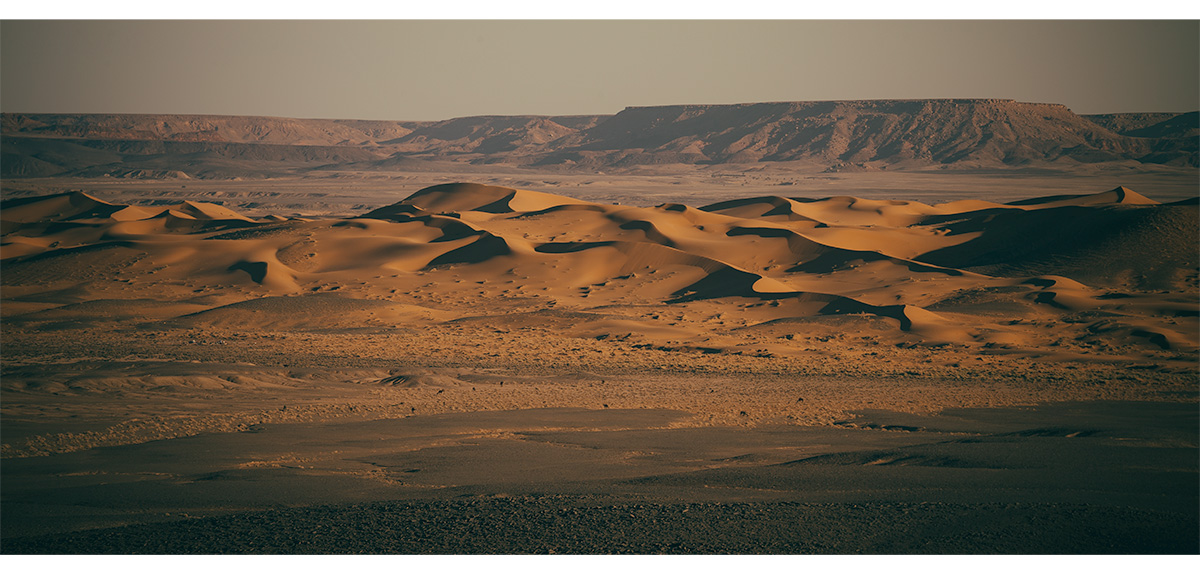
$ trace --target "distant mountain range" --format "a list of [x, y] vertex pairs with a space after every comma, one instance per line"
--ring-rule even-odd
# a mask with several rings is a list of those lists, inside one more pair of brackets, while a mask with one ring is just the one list
[[868, 170], [930, 167], [993, 168], [1112, 162], [1199, 166], [1200, 116], [1197, 112], [1078, 115], [1063, 106], [987, 99], [796, 102], [630, 107], [614, 115], [564, 116], [485, 116], [426, 122], [293, 119], [269, 117], [181, 115], [37, 114], [3, 113], [0, 175], [8, 178], [52, 176], [158, 178], [266, 177], [318, 170], [368, 171], [445, 168], [450, 164], [499, 164], [560, 170], [604, 170], [668, 164], [705, 165], [768, 163], [793, 163], [821, 171]]

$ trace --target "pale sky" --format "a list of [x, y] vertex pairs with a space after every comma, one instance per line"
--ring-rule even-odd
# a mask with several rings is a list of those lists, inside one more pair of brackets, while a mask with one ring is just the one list
[[474, 115], [547, 114], [612, 114], [627, 106], [853, 99], [1000, 98], [1065, 104], [1077, 113], [1185, 111], [1200, 109], [1200, 22], [1192, 21], [246, 21], [4, 21], [0, 26], [0, 108], [5, 112], [225, 114], [312, 118], [435, 120]]

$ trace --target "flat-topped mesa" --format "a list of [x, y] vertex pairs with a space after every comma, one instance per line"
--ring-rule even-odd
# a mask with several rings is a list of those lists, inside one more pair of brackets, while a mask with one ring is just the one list
[[1020, 102], [1014, 99], [994, 98], [932, 98], [930, 99], [842, 99], [820, 100], [790, 101], [772, 101], [737, 103], [698, 103], [663, 105], [637, 105], [625, 107], [623, 111], [650, 109], [678, 109], [724, 107], [779, 106], [787, 106], [806, 107], [831, 104], [853, 106], [886, 106], [900, 104], [925, 103], [936, 103], [960, 105], [971, 104], [975, 105], [984, 104], [1014, 104], [1044, 106], [1060, 108], [1068, 108], [1061, 104], [1055, 103], [1042, 103]]
[[1002, 165], [1052, 161], [1064, 158], [1088, 162], [1149, 154], [1150, 149], [1142, 142], [1112, 132], [1080, 117], [1063, 105], [1028, 103], [999, 99], [932, 99], [910, 100], [808, 101], [719, 105], [679, 105], [627, 108], [608, 120], [580, 134], [576, 148], [582, 151], [638, 150], [647, 157], [697, 163], [788, 161], [809, 161], [821, 163], [930, 164]]
[[816, 115], [832, 113], [879, 112], [889, 112], [895, 114], [928, 114], [952, 111], [1035, 111], [1073, 114], [1067, 106], [1056, 103], [1043, 103], [1023, 102], [1012, 99], [960, 98], [956, 99], [882, 99], [860, 100], [792, 101], [783, 101], [752, 103], [717, 104], [648, 105], [627, 107], [612, 118], [618, 118], [623, 114], [628, 115], [686, 113], [686, 117], [678, 120], [685, 120], [697, 114], [726, 111], [731, 112], [754, 112], [763, 114]]

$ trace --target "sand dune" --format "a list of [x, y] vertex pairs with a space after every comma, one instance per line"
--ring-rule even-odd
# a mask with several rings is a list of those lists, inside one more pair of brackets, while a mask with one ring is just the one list
[[30, 223], [53, 221], [70, 221], [77, 222], [93, 219], [110, 219], [120, 221], [147, 217], [152, 214], [149, 209], [141, 208], [132, 209], [127, 206], [108, 203], [81, 192], [73, 192], [61, 195], [53, 195], [18, 199], [5, 203], [3, 220], [7, 222]]
[[415, 206], [439, 213], [472, 211], [497, 214], [503, 213], [539, 211], [562, 205], [579, 204], [579, 201], [565, 197], [532, 191], [527, 191], [467, 183], [457, 183], [425, 188], [404, 200], [402, 204]]
[[1013, 204], [1019, 211], [1003, 208], [928, 219], [924, 223], [944, 227], [947, 237], [970, 236], [964, 243], [946, 246], [920, 255], [917, 259], [950, 267], [962, 268], [990, 275], [1016, 276], [1063, 275], [1099, 287], [1126, 287], [1144, 290], [1173, 290], [1190, 284], [1198, 261], [1194, 247], [1197, 212], [1186, 207], [1161, 205], [1123, 187], [1102, 194], [1070, 198], [1037, 199]]
[[1125, 187], [1118, 187], [1110, 191], [1095, 194], [1085, 195], [1062, 196], [1035, 198], [1009, 203], [1009, 205], [1042, 209], [1055, 207], [1076, 206], [1087, 206], [1117, 204], [1134, 205], [1155, 205], [1159, 203]]
[[[1195, 253], [1196, 206], [1163, 206], [1125, 187], [1095, 194], [1032, 199], [1005, 204], [965, 200], [941, 205], [844, 197], [817, 199], [762, 197], [727, 201], [698, 208], [675, 203], [646, 208], [599, 204], [539, 192], [465, 183], [434, 186], [350, 220], [250, 219], [219, 205], [189, 202], [155, 209], [113, 204], [79, 193], [15, 200], [3, 206], [6, 322], [33, 328], [67, 319], [69, 308], [128, 299], [129, 316], [78, 316], [73, 324], [110, 326], [128, 324], [264, 329], [436, 327], [460, 319], [510, 315], [507, 326], [538, 325], [536, 310], [575, 312], [583, 317], [559, 317], [548, 323], [571, 335], [590, 335], [602, 340], [635, 333], [664, 347], [712, 348], [714, 333], [775, 321], [868, 324], [882, 341], [1084, 355], [1106, 350], [1195, 352], [1197, 261]], [[790, 348], [774, 339], [759, 345], [784, 356]], [[705, 315], [664, 315], [683, 304]], [[630, 318], [621, 308], [659, 309]], [[191, 304], [180, 308], [148, 307], [151, 303]]]

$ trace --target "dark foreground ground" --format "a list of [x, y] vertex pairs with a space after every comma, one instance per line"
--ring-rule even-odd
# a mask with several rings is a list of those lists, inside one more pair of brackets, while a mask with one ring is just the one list
[[3, 461], [3, 553], [890, 553], [1043, 554], [1200, 553], [1200, 489], [1197, 405], [1189, 403], [1088, 402], [1025, 408], [955, 410], [931, 417], [867, 411], [843, 427], [666, 428], [674, 413], [659, 411], [595, 411], [551, 409], [326, 424], [272, 425], [250, 432], [215, 434]]
[[1022, 505], [1018, 503], [826, 503], [762, 502], [706, 503], [608, 503], [589, 496], [528, 496], [444, 501], [381, 502], [350, 506], [293, 508], [159, 524], [134, 525], [111, 530], [77, 532], [7, 541], [5, 553], [82, 554], [843, 554], [1179, 554], [1196, 552], [1196, 519], [1187, 515], [1130, 508], [1077, 505]]
[[283, 509], [168, 523], [149, 524], [6, 541], [6, 553], [181, 554], [823, 554], [1167, 554], [1196, 552], [1196, 519], [1183, 514], [1128, 508], [1063, 504], [856, 503], [842, 504], [764, 503], [613, 503], [587, 496], [532, 496], [515, 498], [471, 498], [441, 501], [399, 502]]

